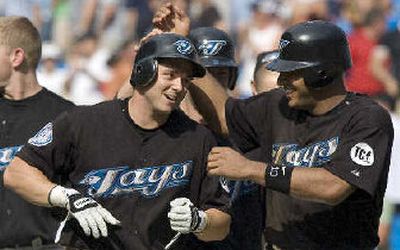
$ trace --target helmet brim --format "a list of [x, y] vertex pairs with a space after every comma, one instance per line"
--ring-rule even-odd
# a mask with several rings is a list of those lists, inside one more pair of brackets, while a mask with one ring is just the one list
[[179, 53], [175, 54], [177, 55], [169, 54], [165, 56], [161, 55], [156, 57], [156, 58], [169, 59], [167, 58], [174, 59], [180, 59], [185, 60], [191, 63], [193, 67], [192, 75], [190, 76], [195, 77], [200, 77], [198, 78], [204, 77], [206, 73], [206, 69], [203, 66], [203, 65], [196, 61], [188, 57], [182, 56], [182, 54], [177, 54]]
[[214, 56], [212, 57], [200, 57], [200, 60], [203, 66], [207, 68], [208, 67], [233, 67], [235, 68], [239, 66], [231, 59], [222, 57]]
[[319, 63], [315, 62], [294, 61], [280, 59], [278, 58], [273, 60], [269, 63], [266, 66], [267, 69], [272, 71], [281, 72], [289, 72], [297, 70], [311, 67], [319, 65]]

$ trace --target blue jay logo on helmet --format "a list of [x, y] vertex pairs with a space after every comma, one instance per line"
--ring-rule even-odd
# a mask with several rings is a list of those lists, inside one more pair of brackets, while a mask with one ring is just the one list
[[192, 53], [194, 49], [192, 45], [189, 41], [181, 39], [177, 41], [173, 44], [177, 46], [177, 49], [179, 53], [184, 55], [188, 55]]
[[227, 43], [227, 41], [223, 40], [204, 40], [202, 44], [198, 48], [201, 53], [202, 54], [206, 56], [215, 56]]
[[279, 43], [279, 50], [281, 51], [290, 44], [290, 41], [289, 40], [281, 39]]

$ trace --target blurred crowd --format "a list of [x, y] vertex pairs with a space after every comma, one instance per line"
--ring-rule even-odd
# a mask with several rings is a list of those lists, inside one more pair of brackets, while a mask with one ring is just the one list
[[[400, 119], [396, 116], [400, 109], [400, 42], [400, 0], [212, 0], [170, 0], [176, 5], [189, 14], [192, 28], [207, 26], [213, 26], [226, 31], [235, 40], [237, 60], [240, 64], [239, 76], [234, 95], [238, 97], [252, 96], [250, 83], [252, 79], [257, 56], [260, 52], [278, 49], [279, 39], [284, 29], [290, 25], [306, 20], [319, 19], [330, 20], [347, 32], [351, 50], [353, 66], [347, 75], [346, 83], [349, 90], [372, 96], [392, 111], [395, 134], [394, 155], [398, 154], [399, 137], [396, 133], [400, 128]], [[40, 31], [43, 41], [42, 58], [38, 72], [38, 82], [48, 89], [80, 105], [89, 105], [113, 98], [124, 83], [129, 80], [135, 55], [134, 46], [152, 27], [152, 15], [164, 2], [160, 0], [18, 0], [10, 1], [0, 0], [0, 15], [22, 15], [28, 17]], [[400, 249], [400, 192], [395, 190], [400, 190], [400, 175], [397, 170], [400, 160], [393, 158], [381, 231], [382, 249]]]

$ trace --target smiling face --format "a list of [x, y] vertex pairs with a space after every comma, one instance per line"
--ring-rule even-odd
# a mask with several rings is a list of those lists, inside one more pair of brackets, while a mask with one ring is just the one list
[[316, 101], [313, 96], [310, 90], [306, 85], [303, 76], [303, 70], [295, 70], [297, 71], [285, 72], [281, 72], [278, 78], [278, 86], [283, 87], [286, 93], [288, 99], [288, 103], [289, 107], [299, 109], [307, 110], [311, 110], [316, 106]]
[[143, 95], [154, 112], [159, 113], [169, 113], [176, 108], [177, 108], [185, 96], [190, 83], [191, 85], [192, 64], [186, 60], [180, 59], [162, 59], [158, 61], [158, 67], [156, 81], [143, 91]]

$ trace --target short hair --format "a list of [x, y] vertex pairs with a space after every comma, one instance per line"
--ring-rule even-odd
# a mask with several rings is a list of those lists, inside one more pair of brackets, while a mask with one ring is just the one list
[[41, 56], [41, 38], [39, 33], [32, 23], [28, 18], [20, 16], [9, 16], [5, 17], [0, 17], [0, 45], [4, 45], [12, 49], [20, 48], [24, 50], [25, 54], [25, 60], [29, 69], [36, 69], [39, 63]]

